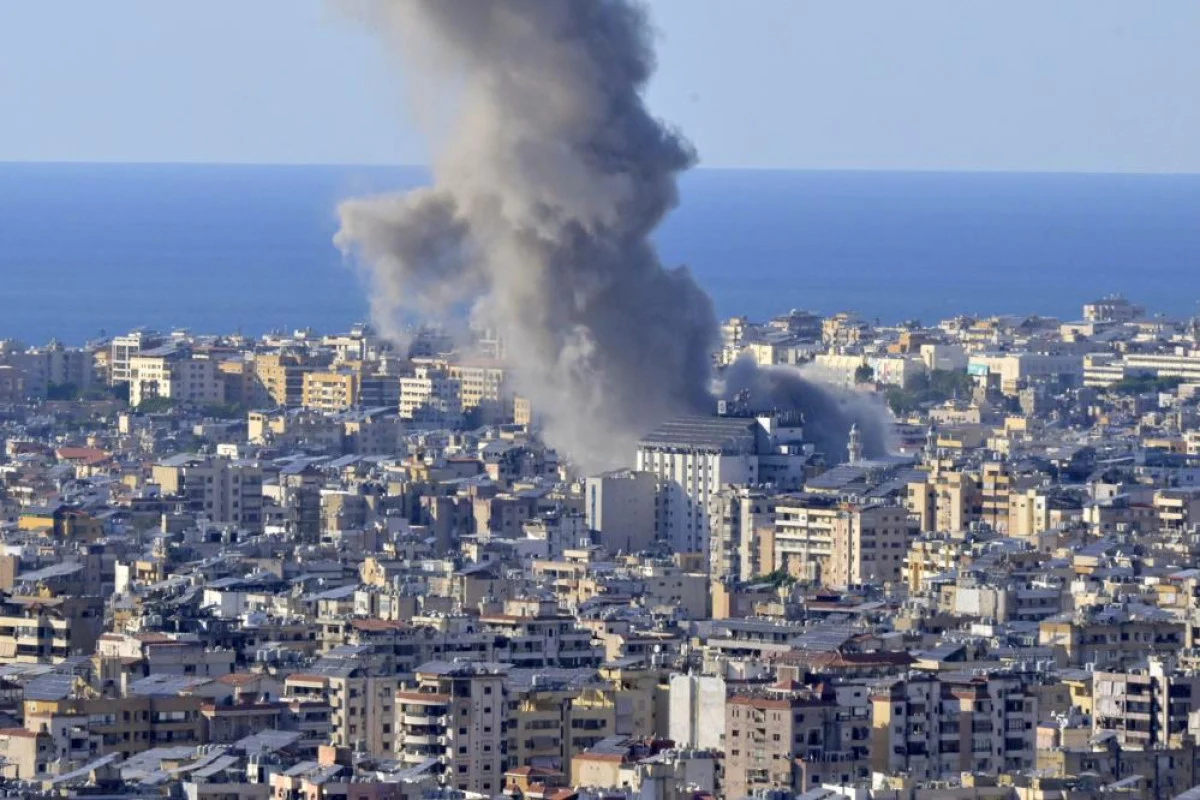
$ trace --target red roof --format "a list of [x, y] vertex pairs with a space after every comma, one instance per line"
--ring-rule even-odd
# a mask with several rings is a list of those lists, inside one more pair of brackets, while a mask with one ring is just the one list
[[56, 455], [59, 460], [68, 461], [78, 461], [87, 464], [96, 464], [105, 462], [111, 458], [111, 454], [105, 451], [96, 448], [86, 447], [64, 447], [56, 450]]

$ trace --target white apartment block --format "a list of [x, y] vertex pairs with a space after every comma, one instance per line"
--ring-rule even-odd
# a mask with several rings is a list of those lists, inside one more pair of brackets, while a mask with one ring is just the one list
[[726, 683], [722, 677], [690, 674], [676, 674], [671, 676], [669, 683], [668, 719], [669, 737], [677, 747], [707, 750], [724, 750], [725, 729]]
[[692, 416], [669, 421], [643, 438], [638, 447], [636, 470], [655, 473], [659, 480], [658, 506], [656, 518], [657, 538], [666, 542], [677, 553], [709, 552], [711, 527], [709, 516], [712, 500], [722, 488], [731, 485], [754, 485], [762, 482], [762, 472], [783, 476], [797, 473], [787, 463], [803, 464], [802, 430], [797, 419], [781, 419], [771, 416]]
[[429, 422], [448, 423], [455, 421], [462, 413], [462, 401], [459, 381], [451, 377], [445, 369], [439, 366], [427, 364], [417, 364], [413, 376], [400, 377], [400, 417], [404, 419]]
[[124, 335], [114, 337], [111, 344], [110, 373], [110, 384], [128, 383], [132, 377], [131, 366], [131, 359], [146, 349], [151, 349], [161, 344], [162, 338], [159, 334], [141, 330], [137, 330]]

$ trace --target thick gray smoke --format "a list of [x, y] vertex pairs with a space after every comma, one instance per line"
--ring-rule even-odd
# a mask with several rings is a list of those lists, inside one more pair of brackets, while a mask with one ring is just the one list
[[882, 404], [862, 393], [834, 387], [824, 382], [810, 370], [788, 366], [758, 367], [752, 359], [744, 356], [723, 372], [720, 390], [723, 397], [732, 398], [744, 391], [749, 395], [748, 403], [756, 411], [768, 411], [774, 409], [799, 410], [805, 417], [805, 438], [812, 441], [830, 464], [846, 461], [849, 434], [852, 425], [857, 425], [861, 436], [864, 456], [869, 458], [887, 455], [890, 435], [889, 416]]
[[[372, 310], [382, 330], [395, 330], [398, 319], [439, 318], [469, 308], [475, 322], [497, 329], [504, 337], [518, 385], [544, 419], [546, 439], [588, 470], [629, 462], [638, 436], [674, 414], [712, 411], [710, 355], [718, 337], [711, 301], [685, 270], [665, 270], [649, 238], [653, 230], [677, 201], [677, 175], [695, 160], [689, 145], [648, 113], [641, 94], [654, 68], [651, 35], [643, 8], [630, 0], [382, 0], [366, 3], [367, 18], [421, 82], [417, 96], [451, 107], [444, 136], [435, 136], [434, 185], [404, 195], [351, 200], [341, 205], [337, 243], [363, 263], [372, 285]], [[815, 385], [797, 392], [812, 415], [825, 408]]]

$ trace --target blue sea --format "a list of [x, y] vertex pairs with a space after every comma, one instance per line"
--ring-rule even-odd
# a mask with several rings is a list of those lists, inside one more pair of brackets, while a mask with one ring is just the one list
[[[1200, 296], [1200, 176], [728, 171], [701, 169], [683, 176], [680, 206], [656, 235], [665, 262], [687, 265], [713, 297], [719, 314], [764, 318], [796, 307], [829, 313], [847, 309], [887, 321], [917, 318], [927, 322], [957, 313], [1035, 313], [1076, 319], [1083, 301], [1118, 291], [1158, 312], [1179, 316], [1197, 313]], [[39, 344], [55, 337], [72, 344], [139, 326], [253, 333], [303, 326], [334, 332], [366, 317], [364, 289], [331, 243], [338, 200], [364, 192], [411, 188], [426, 180], [422, 170], [401, 168], [274, 166], [0, 164], [0, 335]]]

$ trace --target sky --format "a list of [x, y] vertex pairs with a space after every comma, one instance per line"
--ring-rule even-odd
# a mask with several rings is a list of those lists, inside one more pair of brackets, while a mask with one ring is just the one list
[[[647, 94], [651, 108], [694, 141], [704, 166], [757, 168], [1118, 172], [1200, 172], [1200, 99], [1193, 85], [1200, 72], [1200, 4], [1192, 0], [819, 0], [649, 0], [659, 39], [659, 70]], [[413, 164], [427, 161], [426, 149], [403, 105], [403, 76], [371, 35], [323, 0], [1, 0], [0, 5], [0, 161], [92, 161]]]

